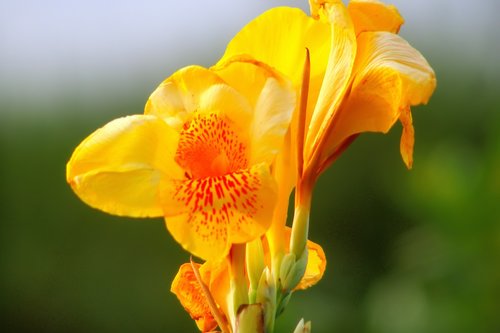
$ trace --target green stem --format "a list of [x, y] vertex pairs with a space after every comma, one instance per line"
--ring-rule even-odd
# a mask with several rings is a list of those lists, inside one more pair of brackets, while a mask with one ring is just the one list
[[297, 185], [296, 192], [295, 209], [290, 242], [290, 251], [295, 255], [297, 260], [302, 256], [305, 250], [308, 238], [309, 219], [312, 195], [312, 186], [309, 185], [309, 182], [303, 180], [309, 177], [306, 177], [299, 181]]

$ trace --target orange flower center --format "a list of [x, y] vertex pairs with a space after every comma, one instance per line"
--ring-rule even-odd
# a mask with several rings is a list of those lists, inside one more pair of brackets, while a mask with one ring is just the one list
[[177, 163], [186, 171], [186, 177], [193, 179], [222, 176], [245, 168], [249, 165], [246, 155], [246, 146], [241, 141], [228, 118], [214, 113], [208, 114], [198, 114], [189, 122], [185, 124], [183, 129], [180, 134], [180, 138], [175, 158]]

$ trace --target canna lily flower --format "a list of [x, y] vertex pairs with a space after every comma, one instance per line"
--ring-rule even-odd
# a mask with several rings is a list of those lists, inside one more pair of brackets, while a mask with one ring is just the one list
[[[351, 0], [347, 7], [339, 0], [310, 0], [311, 16], [295, 8], [283, 7], [271, 9], [249, 23], [229, 43], [221, 62], [235, 54], [244, 53], [270, 65], [290, 78], [300, 98], [300, 106], [295, 114], [289, 147], [291, 154], [296, 154], [297, 167], [296, 202], [291, 245], [292, 251], [298, 259], [305, 254], [311, 198], [314, 185], [320, 174], [363, 132], [387, 132], [399, 119], [403, 127], [400, 148], [403, 161], [411, 169], [413, 158], [414, 133], [410, 106], [427, 103], [435, 88], [436, 82], [433, 70], [422, 55], [397, 34], [403, 20], [396, 8], [376, 0]], [[269, 230], [282, 229], [282, 225]]]
[[295, 93], [289, 82], [270, 67], [246, 57], [236, 57], [212, 69], [190, 66], [180, 70], [164, 81], [150, 96], [143, 115], [135, 115], [114, 120], [94, 132], [77, 147], [67, 165], [67, 181], [82, 200], [91, 206], [111, 214], [135, 217], [164, 217], [169, 231], [184, 248], [193, 254], [206, 260], [215, 260], [226, 256], [232, 244], [244, 243], [261, 236], [269, 227], [276, 198], [276, 183], [269, 169], [282, 146], [296, 101]]
[[[225, 329], [229, 330], [228, 320], [230, 309], [227, 303], [227, 297], [230, 288], [228, 260], [217, 262], [210, 261], [202, 264], [192, 264], [186, 263], [181, 266], [172, 283], [171, 290], [177, 297], [182, 305], [191, 317], [196, 323], [201, 332], [207, 332], [212, 331], [217, 327], [218, 323], [215, 318], [214, 311], [219, 312], [221, 316], [219, 320]], [[320, 245], [311, 241], [307, 241], [307, 247], [309, 253], [306, 272], [294, 290], [304, 290], [316, 284], [322, 277], [325, 269], [326, 261], [324, 252]], [[264, 236], [262, 240], [264, 253], [264, 265], [270, 268], [271, 260], [271, 255], [269, 251], [268, 240]], [[291, 229], [287, 228], [282, 236], [287, 244], [290, 239]], [[215, 309], [211, 308], [210, 302], [205, 291], [203, 290], [203, 286], [207, 288], [209, 293], [208, 297], [213, 298]], [[199, 270], [199, 276], [201, 281], [198, 281], [194, 269]]]
[[339, 0], [310, 0], [312, 17], [308, 16], [299, 9], [284, 7], [271, 9], [251, 22], [237, 34], [229, 44], [221, 61], [235, 54], [245, 53], [274, 67], [291, 78], [297, 91], [302, 87], [302, 67], [306, 47], [310, 53], [310, 76], [305, 119], [305, 130], [303, 155], [304, 169], [314, 174], [310, 177], [316, 178], [359, 133], [366, 132], [387, 132], [399, 118], [403, 126], [401, 153], [404, 161], [410, 169], [412, 164], [413, 134], [410, 106], [427, 102], [436, 86], [434, 72], [422, 55], [397, 34], [403, 20], [396, 8], [376, 0], [352, 0], [347, 7]]

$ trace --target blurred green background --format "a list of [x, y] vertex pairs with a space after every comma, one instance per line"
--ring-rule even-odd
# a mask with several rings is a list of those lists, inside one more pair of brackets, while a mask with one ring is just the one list
[[[147, 97], [160, 82], [178, 68], [194, 63], [209, 66], [222, 55], [226, 43], [245, 23], [269, 7], [287, 4], [308, 8], [303, 1], [241, 1], [147, 2], [73, 1], [10, 1], [0, 3], [0, 308], [2, 332], [196, 332], [196, 328], [168, 288], [180, 264], [189, 259], [166, 231], [161, 219], [141, 220], [113, 217], [87, 207], [77, 199], [65, 182], [65, 164], [76, 145], [94, 130], [116, 117], [142, 112]], [[475, 7], [465, 1], [399, 1], [394, 1], [407, 21], [400, 33], [425, 55], [437, 73], [438, 87], [428, 106], [414, 108], [416, 135], [414, 170], [407, 172], [399, 156], [399, 124], [388, 135], [364, 134], [321, 179], [315, 193], [310, 236], [324, 247], [328, 260], [327, 272], [320, 284], [305, 292], [296, 293], [283, 316], [278, 321], [278, 332], [290, 332], [301, 317], [313, 321], [313, 332], [367, 332], [372, 333], [463, 332], [500, 333], [500, 81], [498, 24], [494, 15], [500, 9], [497, 1], [483, 1]]]

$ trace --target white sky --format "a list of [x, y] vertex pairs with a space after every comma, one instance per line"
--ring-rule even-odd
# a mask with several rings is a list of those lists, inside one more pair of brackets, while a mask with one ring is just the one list
[[[48, 102], [68, 94], [74, 94], [84, 99], [119, 98], [141, 86], [150, 91], [162, 80], [176, 69], [189, 64], [211, 65], [223, 52], [226, 44], [244, 24], [268, 8], [280, 5], [299, 6], [307, 10], [307, 0], [272, 1], [268, 0], [194, 0], [186, 1], [154, 0], [147, 1], [73, 0], [0, 0], [0, 99], [14, 107], [22, 102], [34, 104]], [[407, 21], [401, 33], [432, 62], [463, 66], [473, 66], [494, 78], [500, 73], [500, 22], [497, 18], [500, 11], [500, 0], [392, 0]]]

